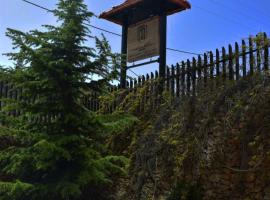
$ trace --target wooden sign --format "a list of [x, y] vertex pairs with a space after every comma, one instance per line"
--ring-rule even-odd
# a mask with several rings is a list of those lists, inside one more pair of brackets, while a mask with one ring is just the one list
[[127, 61], [129, 62], [133, 62], [145, 59], [159, 55], [160, 47], [160, 43], [159, 45], [160, 40], [159, 27], [159, 18], [155, 17], [138, 23], [130, 26], [128, 29], [127, 46]]

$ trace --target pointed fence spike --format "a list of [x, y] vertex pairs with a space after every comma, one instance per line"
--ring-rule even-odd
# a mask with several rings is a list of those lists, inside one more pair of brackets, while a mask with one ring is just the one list
[[170, 70], [168, 66], [166, 68], [166, 81], [165, 79], [166, 85], [166, 90], [169, 91], [170, 85], [170, 79], [171, 75], [170, 74]]
[[156, 69], [155, 74], [155, 79], [159, 78], [159, 73]]
[[144, 86], [146, 79], [144, 75], [142, 77], [142, 86]]
[[222, 47], [222, 73], [223, 81], [225, 81], [227, 77], [227, 69], [226, 71], [227, 66], [225, 65], [227, 65], [227, 61], [228, 59], [226, 54], [226, 50], [225, 47]]
[[185, 78], [187, 74], [185, 67], [185, 63], [183, 60], [182, 64], [181, 73], [181, 92], [182, 96], [185, 96], [186, 92], [186, 78]]
[[228, 65], [229, 69], [229, 79], [232, 80], [233, 80], [233, 58], [234, 58], [233, 54], [232, 45], [229, 45], [229, 67]]
[[266, 33], [264, 33], [264, 70], [268, 70], [269, 68], [269, 49], [270, 43], [268, 37]]
[[151, 79], [154, 79], [154, 73], [152, 71], [150, 75]]
[[242, 71], [243, 77], [246, 77], [247, 73], [247, 56], [246, 58], [247, 54], [246, 50], [247, 48], [246, 43], [244, 39], [242, 41], [242, 67], [243, 73]]
[[198, 76], [199, 82], [201, 80], [202, 74], [202, 59], [200, 55], [198, 57]]
[[176, 96], [179, 97], [180, 95], [180, 81], [181, 71], [179, 63], [177, 63], [176, 68]]
[[170, 85], [171, 95], [174, 96], [175, 96], [175, 68], [172, 64], [171, 69]]
[[187, 93], [190, 94], [191, 90], [191, 65], [190, 60], [187, 60], [187, 81], [186, 79], [187, 83]]
[[261, 70], [261, 53], [263, 49], [262, 43], [262, 39], [261, 34], [258, 34], [256, 37], [256, 61], [257, 67], [256, 67], [258, 72], [262, 71]]
[[150, 79], [150, 77], [148, 73], [146, 75], [146, 80], [149, 81]]
[[206, 87], [208, 76], [208, 58], [206, 53], [204, 53], [204, 57], [203, 70], [204, 85]]
[[196, 92], [196, 82], [197, 74], [196, 76], [197, 68], [197, 62], [195, 58], [193, 56], [192, 63], [192, 91], [194, 96]]
[[240, 64], [239, 57], [239, 46], [237, 42], [235, 42], [235, 76], [236, 80], [239, 80], [240, 76], [240, 66], [239, 62]]
[[219, 79], [220, 73], [220, 58], [219, 49], [216, 49], [216, 77], [218, 77]]
[[251, 37], [249, 37], [249, 56], [250, 70], [249, 74], [252, 75], [253, 75], [254, 71], [254, 54], [253, 50], [254, 52], [253, 42], [253, 38]]
[[210, 51], [210, 79], [213, 79], [214, 77], [214, 58], [213, 53], [214, 52]]

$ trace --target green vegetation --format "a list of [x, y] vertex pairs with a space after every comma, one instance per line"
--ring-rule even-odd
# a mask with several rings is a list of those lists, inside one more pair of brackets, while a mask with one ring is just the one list
[[[14, 91], [20, 90], [20, 98], [0, 99], [5, 104], [0, 113], [0, 200], [166, 200], [215, 200], [232, 199], [258, 200], [270, 198], [269, 186], [270, 148], [269, 132], [270, 128], [270, 75], [265, 71], [247, 76], [238, 81], [226, 80], [221, 76], [202, 79], [198, 78], [195, 92], [187, 95], [181, 94], [181, 98], [174, 98], [171, 91], [159, 92], [160, 78], [147, 80], [143, 86], [133, 88], [132, 92], [125, 90], [118, 90], [110, 93], [106, 92], [111, 81], [118, 78], [119, 55], [111, 53], [110, 46], [104, 37], [100, 39], [92, 37], [90, 31], [85, 25], [94, 14], [88, 12], [83, 0], [59, 0], [58, 7], [54, 12], [59, 21], [59, 26], [44, 25], [45, 31], [34, 30], [26, 33], [9, 28], [7, 34], [13, 42], [16, 52], [8, 54], [15, 64], [14, 68], [0, 69], [0, 81], [7, 81]], [[83, 98], [92, 93], [99, 93], [100, 110], [96, 113], [92, 112], [84, 106]], [[86, 47], [85, 42], [90, 38], [96, 40], [96, 48]], [[13, 116], [14, 110], [21, 111], [18, 117]], [[107, 114], [112, 111], [117, 102], [117, 107], [113, 113]]]
[[[233, 81], [227, 81], [221, 84], [221, 80], [216, 80], [220, 85], [216, 88], [203, 86], [199, 89], [196, 97], [185, 97], [178, 101], [171, 102], [171, 96], [164, 93], [162, 103], [151, 115], [146, 107], [145, 112], [141, 113], [142, 119], [134, 129], [128, 133], [132, 139], [127, 147], [131, 160], [129, 171], [128, 183], [125, 187], [126, 194], [122, 194], [121, 199], [161, 199], [175, 200], [181, 199], [185, 200], [216, 199], [263, 199], [266, 191], [268, 191], [267, 181], [270, 177], [269, 168], [270, 161], [269, 156], [270, 151], [269, 145], [270, 87], [270, 76], [266, 73], [262, 75], [258, 74], [247, 77], [237, 82]], [[136, 105], [135, 93], [133, 98], [128, 96]]]
[[[96, 199], [105, 199], [111, 197], [106, 193], [112, 185], [114, 177], [120, 177], [126, 174], [125, 170], [128, 160], [123, 156], [115, 155], [106, 147], [105, 142], [109, 135], [119, 131], [123, 131], [124, 127], [119, 127], [124, 121], [127, 127], [136, 122], [136, 118], [125, 115], [120, 119], [119, 115], [100, 117], [86, 109], [82, 102], [82, 98], [86, 93], [97, 91], [102, 92], [103, 86], [109, 85], [110, 80], [117, 78], [118, 60], [118, 55], [111, 53], [110, 47], [104, 37], [100, 40], [89, 36], [90, 32], [85, 25], [93, 14], [88, 12], [83, 0], [59, 0], [58, 7], [54, 12], [59, 21], [60, 25], [56, 27], [48, 25], [43, 26], [47, 30], [43, 32], [35, 30], [26, 33], [9, 28], [6, 35], [10, 37], [17, 52], [7, 54], [15, 62], [16, 68], [1, 69], [1, 80], [8, 80], [14, 89], [22, 88], [22, 99], [17, 101], [5, 99], [6, 107], [1, 111], [0, 140], [0, 200], [35, 200], [87, 199], [92, 196]], [[96, 50], [85, 45], [85, 41], [90, 37], [96, 40]], [[20, 110], [21, 116], [14, 118], [6, 114], [15, 109]]]

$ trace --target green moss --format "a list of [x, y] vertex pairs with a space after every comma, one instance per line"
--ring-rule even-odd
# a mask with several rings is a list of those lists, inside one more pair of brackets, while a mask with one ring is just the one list
[[175, 186], [166, 200], [201, 200], [203, 199], [201, 189], [199, 185], [198, 184], [194, 185], [185, 182], [179, 181], [178, 181]]
[[[270, 140], [268, 135], [270, 117], [270, 79], [268, 75], [263, 76], [257, 75], [253, 77], [249, 77], [238, 82], [229, 81], [222, 84], [220, 82], [218, 87], [203, 87], [198, 90], [196, 97], [182, 97], [180, 101], [172, 97], [169, 92], [164, 92], [157, 107], [153, 108], [150, 103], [147, 111], [140, 112], [140, 120], [126, 135], [131, 136], [127, 148], [128, 155], [131, 159], [129, 171], [129, 186], [132, 192], [141, 198], [148, 199], [152, 198], [154, 192], [159, 196], [165, 196], [170, 191], [169, 200], [178, 199], [202, 199], [202, 197], [212, 184], [222, 190], [222, 186], [216, 186], [209, 177], [215, 172], [221, 180], [226, 178], [228, 172], [238, 174], [243, 182], [248, 175], [241, 174], [241, 156], [240, 146], [247, 144], [246, 170], [252, 170], [260, 168], [263, 175], [257, 175], [267, 177], [267, 171], [261, 163], [270, 163], [270, 159], [262, 156], [267, 154], [267, 146]], [[126, 97], [124, 105], [134, 106], [131, 111], [138, 109], [140, 98], [133, 100], [135, 96], [133, 92]], [[232, 179], [230, 183], [236, 194], [242, 195], [238, 189], [240, 183]], [[177, 183], [173, 189], [169, 188], [173, 183]], [[141, 95], [146, 91], [142, 88]], [[158, 185], [155, 190], [155, 181]], [[153, 188], [149, 192], [147, 188]]]

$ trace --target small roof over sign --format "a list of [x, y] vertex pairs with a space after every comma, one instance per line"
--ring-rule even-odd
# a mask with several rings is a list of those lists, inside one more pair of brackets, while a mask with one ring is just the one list
[[136, 23], [141, 20], [143, 20], [150, 16], [157, 15], [160, 10], [160, 4], [162, 5], [162, 9], [163, 7], [168, 16], [169, 15], [188, 9], [192, 8], [191, 7], [190, 3], [186, 0], [164, 0], [162, 3], [161, 0], [126, 0], [125, 2], [117, 6], [113, 7], [110, 11], [104, 12], [100, 15], [100, 18], [102, 18], [120, 25], [123, 25], [125, 20], [126, 20], [127, 16], [132, 18], [130, 24], [135, 23]]

